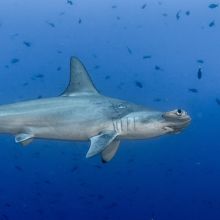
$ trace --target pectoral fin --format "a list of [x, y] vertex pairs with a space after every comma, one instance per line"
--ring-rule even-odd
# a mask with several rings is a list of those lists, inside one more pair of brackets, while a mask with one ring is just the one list
[[21, 133], [22, 134], [17, 134], [15, 137], [15, 141], [16, 143], [20, 143], [24, 146], [25, 146], [32, 142], [33, 141], [33, 137], [35, 137], [31, 134]]
[[106, 149], [101, 152], [101, 158], [103, 163], [109, 162], [115, 155], [119, 147], [120, 141], [118, 140], [113, 140], [108, 146]]
[[90, 137], [91, 144], [89, 150], [86, 155], [86, 158], [89, 158], [98, 154], [104, 150], [105, 150], [112, 141], [116, 138], [117, 134], [116, 132], [112, 131], [106, 131], [104, 132], [103, 132], [99, 135], [95, 136], [91, 138]]

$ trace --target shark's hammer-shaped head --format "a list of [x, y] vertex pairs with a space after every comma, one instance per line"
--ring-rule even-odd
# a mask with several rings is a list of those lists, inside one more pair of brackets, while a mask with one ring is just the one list
[[189, 125], [191, 121], [191, 117], [187, 114], [187, 112], [181, 109], [177, 109], [175, 110], [163, 113], [162, 116], [164, 120], [165, 128], [166, 129], [170, 130], [170, 133], [177, 133], [181, 131]]
[[188, 126], [191, 120], [191, 118], [184, 110], [179, 109], [175, 110], [163, 113], [164, 112], [150, 111], [146, 111], [134, 112], [130, 114], [127, 116], [130, 122], [128, 123], [128, 127], [132, 129], [127, 129], [128, 132], [127, 132], [125, 136], [129, 135], [128, 136], [135, 139], [143, 139], [147, 138], [154, 137], [166, 134], [178, 133]]

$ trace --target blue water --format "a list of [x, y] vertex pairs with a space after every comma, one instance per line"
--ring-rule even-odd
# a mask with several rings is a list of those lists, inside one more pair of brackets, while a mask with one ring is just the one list
[[[219, 1], [208, 1], [184, 0], [180, 1], [168, 0], [149, 1], [141, 0], [130, 1], [120, 0], [71, 0], [40, 0], [36, 1], [24, 0], [1, 0], [0, 5], [0, 103], [3, 104], [32, 99], [57, 96], [62, 93], [68, 83], [69, 73], [69, 58], [73, 55], [79, 57], [87, 68], [96, 86], [102, 94], [123, 99], [164, 111], [183, 108], [192, 116], [192, 124], [182, 133], [144, 141], [124, 141], [114, 159], [109, 164], [102, 164], [99, 157], [89, 159], [85, 158], [89, 143], [36, 140], [26, 148], [14, 143], [14, 137], [7, 135], [0, 135], [0, 220], [45, 220], [79, 220], [84, 219], [107, 220], [195, 220], [220, 219], [220, 148], [219, 137], [220, 107], [220, 61], [220, 7], [213, 7], [209, 4], [219, 4]], [[197, 76], [200, 67], [202, 77]]]

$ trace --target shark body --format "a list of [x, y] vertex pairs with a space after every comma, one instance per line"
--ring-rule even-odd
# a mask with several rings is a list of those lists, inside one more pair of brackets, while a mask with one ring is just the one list
[[90, 141], [91, 143], [89, 150], [86, 157], [91, 157], [100, 154], [103, 162], [107, 162], [111, 160], [116, 153], [122, 139], [145, 139], [171, 133], [179, 132], [188, 125], [191, 120], [190, 116], [184, 111], [180, 109], [164, 113], [159, 111], [151, 110], [143, 106], [137, 105], [126, 101], [104, 96], [97, 91], [90, 78], [83, 64], [76, 58], [72, 56], [70, 67], [70, 82], [64, 93], [57, 97], [34, 100], [5, 105], [0, 106], [0, 133], [7, 133], [15, 135], [15, 141], [23, 145], [27, 145], [35, 138], [66, 140], [70, 140]]

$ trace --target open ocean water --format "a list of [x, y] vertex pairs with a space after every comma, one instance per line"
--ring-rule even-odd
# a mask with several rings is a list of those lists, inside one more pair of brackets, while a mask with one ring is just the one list
[[107, 164], [101, 164], [99, 156], [87, 160], [85, 156], [90, 142], [76, 142], [41, 140], [35, 140], [26, 148], [15, 143], [13, 135], [0, 135], [0, 220], [136, 220], [220, 220], [220, 212], [220, 93], [220, 2], [204, 0], [184, 0], [180, 1], [170, 0], [61, 0], [0, 0], [0, 104], [4, 104], [33, 99], [58, 96], [67, 87], [69, 76], [69, 60], [72, 55], [79, 57], [85, 65], [99, 91], [105, 95], [130, 101], [164, 111], [169, 111], [179, 107], [185, 109], [192, 117], [191, 125], [179, 134], [163, 136], [159, 138], [139, 141], [123, 141], [115, 158]]

